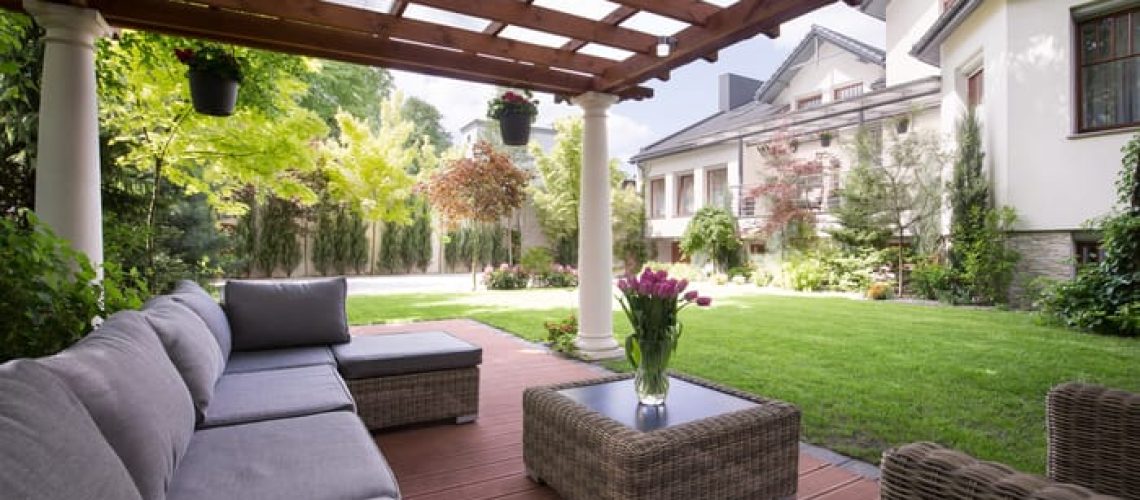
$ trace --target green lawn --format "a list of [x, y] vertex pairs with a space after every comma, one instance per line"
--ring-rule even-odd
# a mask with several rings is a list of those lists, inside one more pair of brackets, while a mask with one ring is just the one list
[[[1031, 472], [1045, 471], [1044, 397], [1050, 386], [1063, 381], [1082, 380], [1140, 392], [1140, 340], [1094, 336], [1039, 325], [1026, 313], [860, 301], [838, 298], [788, 297], [762, 295], [720, 299], [710, 309], [684, 311], [685, 334], [674, 363], [676, 369], [749, 391], [795, 403], [802, 409], [805, 440], [876, 463], [883, 448], [918, 440], [934, 441]], [[416, 294], [349, 298], [349, 321], [356, 324], [468, 317], [533, 340], [543, 338], [542, 321], [570, 315], [571, 293], [563, 291], [487, 292], [476, 294]], [[629, 330], [624, 318], [615, 312], [615, 328], [622, 337]]]

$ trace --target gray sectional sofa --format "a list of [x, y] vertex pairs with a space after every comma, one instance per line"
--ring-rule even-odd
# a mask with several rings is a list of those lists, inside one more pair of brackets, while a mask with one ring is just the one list
[[225, 310], [197, 285], [185, 281], [171, 294], [151, 299], [141, 311], [124, 311], [111, 316], [93, 333], [61, 353], [44, 358], [16, 360], [0, 365], [0, 497], [7, 499], [399, 499], [397, 481], [355, 410], [355, 402], [339, 372], [331, 345], [350, 341], [344, 309], [345, 281], [338, 279], [287, 284], [232, 282], [227, 285]]

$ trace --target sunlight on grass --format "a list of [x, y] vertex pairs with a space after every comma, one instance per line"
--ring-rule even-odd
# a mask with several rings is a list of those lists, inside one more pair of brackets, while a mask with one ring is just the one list
[[[672, 366], [678, 370], [720, 382], [740, 389], [794, 403], [802, 409], [804, 440], [876, 463], [884, 448], [919, 440], [937, 441], [986, 459], [1000, 461], [1025, 471], [1042, 472], [1045, 464], [1044, 397], [1050, 386], [1072, 379], [1140, 392], [1140, 341], [1083, 334], [1040, 325], [1027, 313], [856, 300], [834, 297], [802, 297], [728, 289], [707, 309], [687, 308], [681, 315], [686, 329]], [[396, 295], [349, 298], [349, 319], [354, 324], [470, 318], [530, 340], [544, 340], [543, 322], [567, 317], [574, 311], [574, 292], [564, 290]], [[619, 310], [614, 312], [614, 327], [619, 339], [629, 333], [629, 326]], [[606, 363], [610, 369], [628, 370], [624, 360]]]

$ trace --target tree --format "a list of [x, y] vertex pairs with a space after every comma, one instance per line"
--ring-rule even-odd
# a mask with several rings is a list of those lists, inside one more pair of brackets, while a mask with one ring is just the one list
[[336, 114], [342, 111], [368, 123], [372, 127], [376, 127], [380, 120], [380, 103], [390, 96], [392, 87], [392, 77], [385, 69], [377, 68], [336, 61], [306, 59], [312, 71], [304, 72], [301, 78], [308, 87], [300, 102], [301, 106], [315, 112], [331, 128], [337, 126]]
[[953, 170], [953, 177], [947, 188], [951, 212], [950, 246], [948, 254], [951, 270], [958, 273], [962, 272], [965, 264], [965, 249], [974, 246], [979, 236], [979, 231], [984, 225], [986, 212], [992, 208], [989, 182], [985, 176], [984, 165], [985, 154], [983, 150], [980, 124], [972, 109], [968, 114], [960, 120], [957, 126], [958, 150]]
[[[421, 99], [414, 97], [409, 97], [402, 105], [400, 112], [403, 119], [413, 124], [413, 131], [408, 140], [406, 147], [412, 149], [419, 150], [429, 145], [438, 151], [446, 150], [452, 146], [452, 138], [442, 125], [442, 115], [435, 106]], [[419, 158], [412, 163], [410, 173], [414, 175], [427, 168]]]
[[[526, 198], [527, 175], [519, 169], [504, 155], [498, 152], [487, 142], [479, 141], [474, 145], [473, 156], [452, 161], [443, 168], [431, 174], [427, 183], [421, 188], [427, 191], [428, 199], [447, 225], [453, 227], [460, 224], [467, 224], [475, 226], [495, 224], [521, 206]], [[476, 286], [477, 265], [474, 257], [472, 257], [472, 274], [473, 290]]]
[[346, 113], [338, 113], [337, 120], [341, 135], [327, 144], [333, 163], [329, 171], [329, 184], [333, 192], [348, 200], [372, 226], [373, 248], [369, 250], [368, 260], [374, 269], [380, 221], [405, 223], [410, 220], [407, 200], [414, 186], [414, 179], [406, 173], [418, 152], [405, 147], [413, 126], [398, 114], [403, 96], [397, 93], [382, 104], [380, 128], [374, 133], [366, 123]]
[[692, 217], [683, 234], [679, 246], [686, 256], [692, 256], [698, 254], [704, 254], [710, 257], [719, 271], [724, 271], [738, 262], [741, 242], [738, 236], [737, 220], [723, 207], [707, 206], [702, 208]]
[[857, 129], [852, 148], [853, 164], [845, 176], [839, 194], [841, 203], [830, 210], [836, 218], [839, 226], [828, 231], [832, 238], [848, 253], [861, 253], [885, 248], [892, 234], [891, 220], [881, 208], [882, 202], [886, 195], [885, 181], [879, 169], [872, 167], [882, 155], [882, 136], [866, 125]]
[[633, 272], [640, 268], [647, 257], [647, 245], [644, 233], [645, 225], [645, 211], [642, 199], [638, 191], [632, 187], [614, 189], [612, 196], [612, 223], [614, 255], [624, 266], [627, 271]]
[[37, 26], [26, 16], [8, 12], [0, 12], [0, 92], [0, 215], [10, 214], [21, 208], [30, 208], [34, 206], [34, 172], [35, 152], [38, 129], [38, 112], [43, 56], [42, 29]]
[[[550, 153], [546, 155], [538, 145], [532, 145], [531, 150], [539, 177], [538, 182], [530, 188], [540, 225], [557, 252], [557, 260], [564, 264], [575, 264], [579, 229], [578, 223], [581, 182], [583, 121], [579, 118], [566, 118], [555, 123], [556, 135], [555, 143]], [[621, 173], [616, 159], [610, 159], [611, 196], [618, 196], [619, 187], [624, 177]], [[572, 249], [573, 253], [568, 255], [567, 249]]]
[[825, 168], [822, 161], [798, 159], [794, 155], [797, 145], [796, 141], [785, 133], [781, 133], [758, 148], [768, 168], [764, 181], [752, 190], [752, 195], [765, 201], [767, 213], [759, 232], [764, 238], [775, 238], [779, 240], [782, 248], [803, 248], [815, 239], [815, 208], [809, 192], [812, 184], [821, 181]]

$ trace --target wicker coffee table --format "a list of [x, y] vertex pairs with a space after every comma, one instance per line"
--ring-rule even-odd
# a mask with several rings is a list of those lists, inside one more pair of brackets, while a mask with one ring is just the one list
[[791, 404], [765, 399], [687, 376], [672, 375], [670, 392], [664, 410], [638, 405], [631, 375], [620, 375], [587, 381], [526, 389], [524, 396], [524, 459], [529, 477], [545, 483], [566, 499], [767, 499], [791, 497], [796, 493], [800, 412]]

